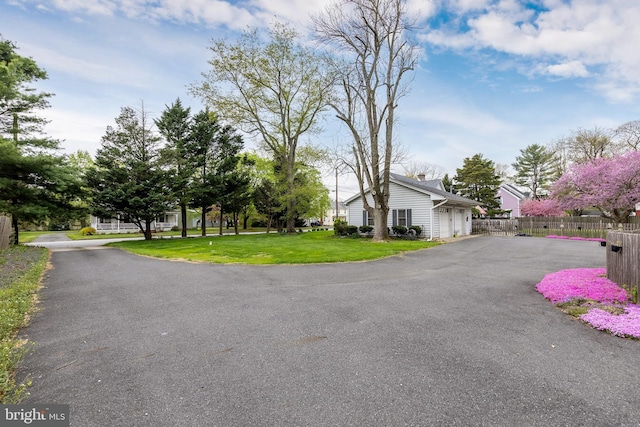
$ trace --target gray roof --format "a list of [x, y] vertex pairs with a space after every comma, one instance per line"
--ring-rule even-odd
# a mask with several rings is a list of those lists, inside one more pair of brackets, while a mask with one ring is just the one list
[[430, 193], [440, 196], [442, 199], [446, 199], [453, 204], [460, 204], [473, 206], [478, 205], [478, 202], [440, 189], [438, 185], [442, 181], [438, 180], [422, 181], [397, 174], [391, 173], [390, 176], [392, 181], [394, 181], [399, 184], [423, 190]]
[[507, 183], [503, 183], [501, 186], [504, 190], [509, 192], [515, 196], [521, 199], [527, 199], [528, 197], [527, 195], [522, 192], [512, 185]]
[[[479, 202], [448, 192], [440, 189], [441, 180], [436, 180], [422, 181], [397, 174], [391, 172], [390, 177], [390, 181], [403, 186], [422, 192], [431, 194], [434, 200], [447, 200], [451, 204], [455, 205], [472, 206], [477, 206]], [[348, 205], [350, 202], [359, 198], [361, 194], [356, 194], [344, 202]]]

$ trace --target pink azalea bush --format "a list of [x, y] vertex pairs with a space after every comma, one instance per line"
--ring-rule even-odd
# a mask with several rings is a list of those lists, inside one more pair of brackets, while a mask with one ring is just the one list
[[640, 307], [636, 305], [629, 305], [624, 308], [625, 314], [615, 315], [607, 311], [595, 307], [590, 309], [587, 313], [580, 316], [580, 319], [590, 324], [597, 329], [609, 331], [614, 335], [623, 337], [627, 336], [636, 338], [640, 338]]
[[[628, 303], [630, 296], [627, 291], [605, 277], [606, 273], [606, 268], [580, 268], [563, 270], [546, 275], [541, 282], [536, 285], [536, 289], [546, 298], [555, 304], [577, 301], [581, 305], [588, 308], [587, 312], [578, 316], [581, 320], [600, 330], [605, 330], [616, 336], [640, 338], [640, 306]], [[617, 308], [616, 310], [606, 311], [607, 306]], [[622, 308], [623, 314], [612, 314], [620, 311]]]
[[561, 207], [557, 200], [551, 199], [543, 199], [539, 200], [535, 199], [530, 199], [528, 200], [524, 200], [521, 205], [521, 213], [523, 216], [544, 217], [558, 217], [565, 216], [566, 212]]
[[548, 274], [536, 286], [537, 290], [553, 303], [566, 302], [575, 299], [585, 299], [592, 300], [604, 303], [622, 303], [627, 301], [629, 297], [626, 291], [605, 277], [606, 273], [606, 268], [579, 268], [577, 269], [562, 270], [554, 273]]

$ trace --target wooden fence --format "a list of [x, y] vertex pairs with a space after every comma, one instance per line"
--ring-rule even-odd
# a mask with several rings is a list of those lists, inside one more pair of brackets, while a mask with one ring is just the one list
[[631, 232], [615, 231], [609, 231], [607, 234], [607, 249], [606, 258], [607, 278], [625, 289], [630, 293], [636, 293], [640, 284], [640, 264], [639, 260], [640, 254], [640, 231]]
[[532, 236], [543, 237], [549, 235], [554, 235], [574, 237], [597, 238], [605, 239], [608, 231], [629, 231], [640, 230], [640, 217], [631, 217], [629, 223], [620, 224], [606, 218], [596, 217], [524, 217], [510, 220], [485, 219], [472, 220], [472, 234], [505, 235], [527, 234]]
[[11, 223], [11, 219], [6, 216], [0, 216], [0, 251], [8, 248], [10, 243], [10, 239], [12, 230]]

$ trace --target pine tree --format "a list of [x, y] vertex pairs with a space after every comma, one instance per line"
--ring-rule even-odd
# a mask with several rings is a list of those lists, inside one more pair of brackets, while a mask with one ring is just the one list
[[454, 190], [463, 196], [476, 201], [483, 207], [489, 210], [499, 208], [499, 203], [496, 198], [497, 192], [501, 184], [501, 180], [495, 169], [495, 165], [493, 161], [484, 158], [482, 154], [477, 154], [472, 157], [464, 159], [463, 167], [456, 169], [455, 183]]
[[537, 144], [532, 144], [521, 150], [521, 155], [516, 157], [516, 162], [512, 164], [516, 172], [514, 179], [516, 184], [530, 189], [532, 199], [538, 199], [542, 195], [546, 193], [555, 175], [556, 168], [554, 154], [545, 147]]

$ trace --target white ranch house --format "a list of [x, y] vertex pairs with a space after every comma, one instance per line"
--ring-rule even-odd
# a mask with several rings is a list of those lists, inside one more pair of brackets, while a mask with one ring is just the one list
[[[90, 226], [94, 228], [97, 233], [136, 233], [141, 231], [136, 224], [129, 222], [124, 218], [101, 218], [91, 215], [90, 218]], [[151, 223], [151, 230], [154, 232], [170, 231], [173, 226], [180, 226], [180, 212], [168, 211]]]
[[[472, 209], [478, 202], [454, 194], [444, 190], [441, 180], [432, 180], [414, 179], [395, 174], [390, 174], [389, 203], [390, 208], [387, 226], [400, 225], [408, 227], [414, 225], [421, 226], [423, 235], [431, 239], [438, 238], [447, 238], [471, 234], [472, 214]], [[373, 225], [373, 220], [364, 209], [360, 193], [344, 201], [348, 208], [348, 223], [355, 226], [368, 225]], [[368, 202], [373, 203], [368, 189], [366, 195]]]

